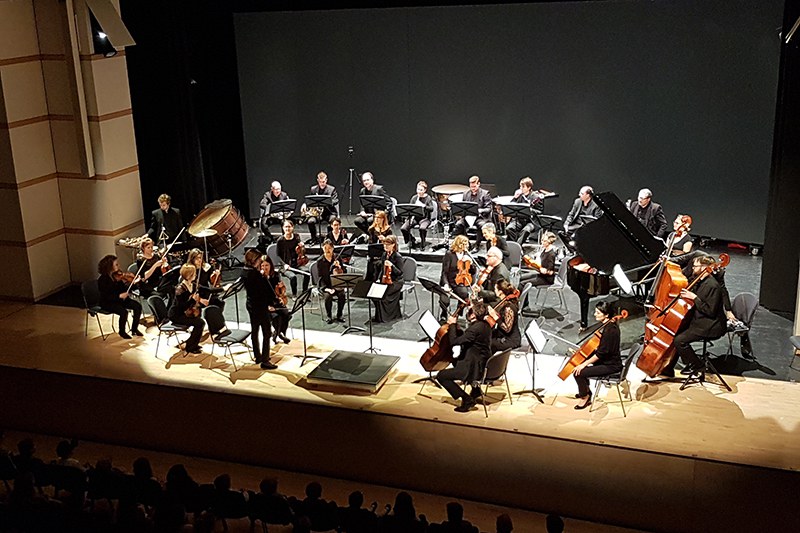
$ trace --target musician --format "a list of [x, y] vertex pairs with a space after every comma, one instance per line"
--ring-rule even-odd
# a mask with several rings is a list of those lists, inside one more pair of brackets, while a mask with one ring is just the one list
[[[675, 257], [691, 252], [693, 247], [693, 239], [689, 232], [690, 226], [686, 225], [685, 231], [683, 231], [680, 238], [676, 237], [673, 243], [672, 256]], [[686, 215], [679, 214], [673, 223], [674, 232], [677, 232], [680, 227], [685, 224], [684, 222]]]
[[[479, 301], [473, 301], [470, 310], [467, 314], [468, 328], [460, 335], [455, 326], [458, 317], [452, 316], [448, 317], [447, 322], [450, 326], [448, 332], [449, 340], [452, 345], [461, 347], [460, 354], [453, 367], [440, 371], [436, 377], [437, 382], [456, 400], [460, 398], [462, 403], [455, 408], [455, 412], [469, 412], [476, 404], [476, 400], [481, 394], [479, 381], [482, 377], [486, 362], [492, 356], [491, 345], [491, 327], [484, 319], [487, 312], [486, 305]], [[470, 384], [471, 390], [469, 394], [455, 381]]]
[[594, 316], [597, 321], [602, 323], [602, 335], [597, 348], [591, 357], [576, 367], [573, 372], [573, 376], [578, 386], [577, 398], [581, 400], [574, 408], [578, 410], [584, 409], [591, 404], [591, 391], [589, 387], [589, 378], [596, 378], [619, 373], [622, 368], [620, 349], [620, 330], [615, 320], [611, 320], [613, 313], [611, 303], [604, 301], [596, 303]]
[[[541, 247], [540, 251], [534, 256], [533, 261], [541, 267], [537, 270], [524, 269], [520, 275], [520, 287], [524, 287], [526, 283], [530, 283], [534, 286], [548, 286], [554, 284], [556, 269], [556, 260], [557, 252], [554, 244], [558, 238], [552, 231], [546, 231], [542, 236], [540, 241]], [[519, 303], [521, 309], [525, 309], [528, 301], [523, 301]]]
[[[363, 187], [360, 189], [359, 196], [369, 195], [384, 196], [386, 208], [385, 212], [390, 213], [392, 208], [391, 198], [382, 186], [374, 184], [374, 178], [372, 172], [364, 172], [361, 177]], [[355, 218], [354, 223], [362, 232], [367, 233], [369, 227], [373, 221], [375, 209], [371, 206], [367, 207], [363, 206], [357, 217]]]
[[[306, 220], [311, 237], [306, 244], [316, 244], [320, 242], [317, 227], [318, 221], [327, 220], [329, 224], [339, 215], [339, 198], [336, 190], [333, 186], [328, 184], [328, 176], [324, 171], [320, 171], [317, 175], [317, 185], [311, 187], [309, 192], [313, 195], [324, 195], [331, 196], [333, 208], [323, 207], [321, 213], [311, 212]], [[303, 212], [309, 211], [305, 203], [300, 207]], [[310, 208], [318, 210], [321, 208]]]
[[330, 227], [325, 239], [331, 241], [336, 246], [341, 246], [349, 243], [349, 238], [346, 229], [342, 228], [341, 219], [337, 217], [330, 221]]
[[434, 201], [428, 193], [428, 185], [424, 180], [420, 180], [417, 184], [416, 189], [416, 194], [409, 199], [409, 204], [422, 205], [425, 214], [421, 220], [417, 220], [416, 217], [411, 217], [405, 220], [401, 228], [405, 244], [409, 244], [413, 250], [417, 247], [415, 238], [411, 232], [412, 227], [418, 227], [420, 235], [420, 249], [424, 250], [426, 246], [427, 229], [434, 220]]
[[[327, 323], [330, 324], [337, 322], [344, 323], [342, 316], [345, 303], [345, 293], [343, 289], [335, 289], [332, 285], [331, 274], [341, 274], [345, 272], [345, 266], [340, 260], [334, 256], [334, 243], [326, 239], [322, 244], [323, 255], [318, 261], [318, 265], [319, 279], [318, 286], [323, 295], [325, 308], [327, 315]], [[332, 316], [332, 306], [334, 297], [337, 301], [337, 312], [335, 320]]]
[[706, 255], [694, 258], [692, 265], [692, 279], [688, 279], [690, 283], [699, 277], [700, 281], [695, 284], [691, 291], [685, 289], [681, 290], [680, 297], [693, 303], [692, 314], [686, 327], [674, 337], [677, 356], [662, 370], [661, 375], [668, 377], [674, 377], [674, 368], [679, 356], [690, 373], [700, 369], [703, 365], [691, 346], [690, 342], [719, 339], [727, 332], [727, 322], [723, 302], [723, 291], [717, 279], [705, 269], [715, 264], [715, 258]]
[[[575, 200], [571, 209], [564, 222], [564, 230], [567, 234], [571, 234], [579, 227], [591, 220], [598, 218], [602, 215], [602, 211], [592, 199], [593, 191], [592, 186], [584, 186], [580, 189], [578, 198]], [[590, 219], [584, 217], [592, 217]]]
[[199, 310], [195, 312], [191, 311], [197, 308], [200, 299], [200, 295], [195, 290], [196, 267], [192, 264], [184, 264], [180, 270], [180, 282], [175, 289], [175, 294], [168, 311], [168, 317], [173, 323], [192, 327], [189, 339], [185, 340], [184, 352], [196, 354], [202, 353], [199, 343], [205, 326], [205, 321], [199, 314]]
[[368, 229], [368, 244], [378, 244], [383, 242], [386, 237], [393, 234], [391, 227], [389, 223], [387, 213], [381, 210], [377, 210], [374, 214], [373, 222]]
[[494, 223], [490, 222], [483, 225], [481, 232], [486, 242], [485, 246], [487, 252], [492, 247], [498, 248], [501, 252], [503, 256], [503, 262], [509, 270], [512, 268], [511, 260], [507, 242], [506, 239], [501, 236], [497, 235]]
[[652, 234], [657, 237], [664, 239], [667, 234], [667, 222], [661, 205], [652, 201], [652, 192], [646, 188], [639, 190], [637, 203], [629, 203], [629, 209], [634, 215], [648, 230]]
[[199, 304], [204, 307], [210, 305], [214, 305], [223, 309], [226, 303], [217, 295], [222, 291], [218, 288], [214, 291], [215, 286], [211, 280], [213, 275], [215, 279], [219, 280], [221, 274], [219, 269], [204, 261], [204, 254], [202, 250], [195, 248], [189, 251], [186, 262], [195, 266], [196, 272], [195, 285], [196, 283], [195, 291], [200, 295]]
[[[469, 178], [469, 190], [463, 194], [462, 201], [467, 202], [474, 202], [478, 204], [478, 216], [475, 221], [474, 225], [477, 230], [476, 241], [472, 251], [477, 251], [480, 246], [482, 238], [482, 234], [481, 229], [483, 225], [491, 221], [492, 205], [491, 197], [488, 191], [480, 187], [480, 180], [479, 176], [475, 175]], [[463, 216], [455, 225], [453, 232], [457, 235], [467, 235], [468, 223]]]
[[[142, 310], [141, 304], [131, 297], [130, 290], [131, 283], [123, 280], [123, 274], [120, 268], [117, 257], [113, 255], [106, 255], [98, 262], [98, 288], [100, 296], [99, 304], [102, 308], [119, 316], [118, 327], [118, 334], [125, 339], [132, 339], [131, 335], [141, 337], [142, 333], [138, 328]], [[130, 336], [126, 331], [128, 309], [132, 312], [132, 323]]]
[[276, 180], [271, 183], [271, 187], [269, 191], [265, 192], [260, 202], [260, 228], [268, 243], [273, 241], [274, 237], [271, 233], [270, 226], [275, 223], [280, 223], [290, 215], [286, 213], [270, 213], [271, 205], [278, 201], [289, 200], [288, 194], [282, 191], [282, 186], [280, 182]]
[[[671, 261], [681, 267], [682, 274], [689, 280], [693, 277], [693, 268], [694, 260], [701, 257], [711, 257], [709, 254], [701, 250], [694, 250], [692, 251], [672, 258]], [[723, 306], [727, 319], [731, 321], [737, 321], [736, 317], [733, 315], [731, 302], [725, 280], [726, 268], [713, 269], [715, 270], [711, 273], [719, 285], [722, 293], [722, 300]]]
[[[298, 260], [301, 250], [304, 254], [304, 246], [298, 235], [294, 234], [294, 224], [289, 218], [283, 222], [283, 235], [277, 239], [277, 255], [284, 263], [296, 271], [299, 270]], [[289, 279], [293, 298], [297, 293], [297, 280], [298, 274], [290, 270], [286, 270], [282, 275]], [[302, 275], [303, 279], [303, 291], [308, 289], [310, 276]]]
[[286, 335], [291, 315], [286, 305], [286, 288], [271, 259], [267, 255], [262, 255], [260, 268], [262, 276], [267, 279], [275, 298], [271, 299], [272, 304], [268, 307], [271, 314], [272, 330], [272, 342], [277, 345], [278, 339], [285, 343], [289, 343], [290, 339]]
[[169, 265], [165, 256], [161, 257], [154, 254], [154, 241], [148, 237], [145, 237], [140, 244], [140, 253], [138, 254], [136, 264], [141, 280], [138, 286], [140, 294], [144, 297], [148, 297], [153, 294], [159, 292], [159, 285], [162, 279], [162, 265]]
[[[458, 296], [463, 300], [467, 300], [470, 295], [470, 287], [471, 283], [459, 283], [457, 280], [459, 271], [458, 264], [461, 260], [463, 265], [468, 261], [470, 266], [465, 269], [465, 274], [469, 274], [474, 282], [476, 278], [477, 266], [467, 253], [469, 245], [469, 241], [465, 235], [459, 235], [454, 238], [449, 249], [444, 254], [440, 279], [440, 284], [449, 288], [449, 290]], [[441, 294], [439, 303], [441, 310], [440, 321], [445, 321], [448, 315], [448, 311], [450, 300], [449, 296]]]
[[393, 235], [388, 235], [383, 241], [384, 253], [376, 267], [369, 270], [367, 279], [377, 283], [383, 283], [384, 274], [388, 270], [391, 281], [382, 299], [375, 302], [375, 317], [371, 320], [376, 323], [389, 322], [402, 318], [402, 313], [400, 305], [402, 287], [404, 282], [403, 275], [403, 267], [404, 261], [397, 250], [397, 238]]
[[159, 209], [152, 211], [150, 228], [148, 230], [147, 235], [153, 242], [164, 242], [171, 241], [177, 238], [184, 226], [179, 209], [171, 207], [171, 196], [167, 194], [162, 194], [158, 197]]
[[[531, 215], [515, 217], [506, 227], [506, 233], [509, 239], [515, 240], [521, 245], [526, 243], [530, 235], [536, 231], [536, 227]], [[519, 189], [516, 190], [511, 202], [516, 203], [528, 204], [533, 208], [541, 209], [543, 205], [543, 199], [533, 189], [533, 180], [529, 177], [524, 177], [519, 182]]]
[[495, 291], [495, 286], [501, 280], [509, 281], [510, 273], [502, 261], [502, 253], [497, 247], [491, 247], [487, 252], [487, 265], [480, 273], [476, 282], [472, 287], [473, 296], [482, 298], [488, 305], [498, 301]]
[[[246, 296], [246, 308], [250, 317], [251, 329], [251, 341], [255, 362], [265, 369], [270, 370], [278, 367], [269, 361], [271, 324], [271, 310], [275, 308], [278, 301], [272, 286], [261, 271], [262, 255], [257, 249], [250, 249], [245, 254], [244, 259], [245, 265], [242, 274]], [[264, 344], [262, 353], [259, 331], [262, 335]], [[266, 354], [265, 358], [262, 354]]]
[[495, 325], [492, 330], [491, 349], [491, 353], [504, 350], [509, 348], [513, 349], [521, 346], [521, 335], [518, 322], [519, 312], [518, 302], [519, 292], [509, 281], [502, 279], [495, 284], [495, 293], [497, 298], [503, 302], [493, 307], [499, 316]]

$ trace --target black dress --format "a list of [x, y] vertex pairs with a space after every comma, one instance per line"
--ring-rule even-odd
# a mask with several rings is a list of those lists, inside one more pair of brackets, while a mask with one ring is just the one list
[[[297, 248], [301, 241], [297, 234], [293, 234], [292, 239], [287, 239], [283, 236], [279, 237], [277, 241], [277, 255], [285, 264], [293, 268], [298, 269], [298, 257]], [[288, 270], [282, 274], [289, 280], [293, 298], [297, 293], [297, 279], [299, 275], [303, 278], [303, 292], [309, 287], [310, 276], [302, 275]]]
[[589, 383], [589, 378], [606, 376], [620, 372], [622, 367], [620, 351], [620, 331], [616, 321], [608, 321], [603, 328], [602, 335], [598, 347], [593, 355], [597, 356], [598, 361], [583, 369], [579, 375], [573, 375], [578, 386], [580, 396], [583, 397], [590, 394]]
[[[267, 307], [277, 304], [277, 299], [269, 282], [258, 270], [250, 267], [243, 268], [244, 285], [246, 296], [246, 308], [250, 317], [251, 329], [251, 341], [255, 362], [260, 363], [264, 361], [263, 353], [270, 354], [271, 315]], [[259, 336], [259, 330], [263, 338], [263, 352]]]
[[176, 285], [175, 294], [168, 312], [168, 317], [173, 323], [192, 327], [191, 334], [185, 345], [185, 351], [190, 352], [199, 349], [199, 342], [202, 335], [205, 324], [204, 319], [199, 316], [194, 317], [190, 317], [186, 315], [187, 310], [191, 307], [195, 306], [196, 302], [192, 297], [193, 293], [188, 289], [184, 283]]
[[100, 305], [102, 308], [112, 312], [119, 316], [118, 330], [121, 336], [126, 336], [125, 330], [128, 310], [132, 310], [133, 318], [131, 330], [138, 333], [138, 325], [142, 310], [141, 304], [130, 296], [123, 299], [119, 295], [128, 291], [128, 284], [122, 281], [117, 281], [111, 278], [110, 275], [101, 275], [98, 279], [98, 287], [100, 294]]
[[402, 257], [399, 253], [395, 252], [388, 256], [385, 251], [379, 262], [372, 268], [370, 280], [375, 282], [380, 283], [384, 268], [384, 261], [388, 259], [392, 263], [391, 272], [392, 283], [388, 287], [382, 299], [374, 302], [375, 306], [375, 316], [373, 322], [388, 322], [402, 318], [402, 312], [400, 304], [402, 293], [403, 281], [403, 267], [404, 261]]

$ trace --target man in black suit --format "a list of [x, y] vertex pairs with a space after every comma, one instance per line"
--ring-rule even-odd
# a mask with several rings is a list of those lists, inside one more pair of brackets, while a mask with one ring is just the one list
[[291, 214], [283, 213], [270, 214], [271, 205], [275, 202], [289, 199], [288, 194], [282, 191], [282, 187], [280, 182], [276, 180], [271, 183], [271, 187], [269, 191], [265, 192], [260, 203], [260, 228], [265, 239], [269, 243], [273, 242], [275, 238], [271, 233], [270, 229], [270, 225], [277, 223], [282, 224], [285, 219]]
[[[691, 346], [690, 342], [719, 339], [727, 332], [727, 321], [723, 304], [723, 292], [718, 280], [705, 269], [716, 262], [711, 256], [702, 256], [694, 259], [692, 268], [694, 278], [700, 277], [700, 281], [695, 284], [692, 291], [682, 289], [680, 295], [684, 300], [693, 301], [692, 313], [687, 327], [675, 336], [674, 341], [676, 348], [677, 355], [689, 369], [690, 372], [700, 367], [702, 363]], [[674, 377], [674, 367], [677, 361], [677, 356], [660, 374], [667, 377]]]
[[629, 209], [634, 215], [648, 230], [652, 234], [657, 237], [664, 239], [667, 234], [668, 227], [666, 219], [661, 205], [652, 201], [652, 193], [649, 189], [645, 188], [639, 191], [637, 203], [629, 203]]
[[503, 262], [503, 252], [497, 247], [490, 247], [486, 255], [486, 259], [487, 265], [484, 270], [488, 269], [489, 273], [481, 286], [477, 283], [481, 280], [483, 270], [478, 272], [476, 282], [473, 286], [473, 291], [476, 297], [480, 297], [485, 303], [491, 304], [499, 300], [495, 292], [495, 285], [502, 279], [510, 281], [510, 272]]
[[[490, 193], [486, 190], [480, 187], [480, 177], [476, 175], [469, 178], [469, 190], [464, 193], [462, 197], [462, 201], [467, 202], [473, 202], [478, 204], [478, 215], [473, 225], [477, 231], [475, 244], [472, 249], [473, 252], [477, 252], [483, 238], [482, 229], [483, 225], [491, 221], [493, 205]], [[455, 225], [453, 232], [456, 235], [467, 235], [468, 223], [465, 217], [461, 217]]]
[[[363, 187], [360, 189], [359, 196], [370, 195], [379, 196], [383, 196], [385, 200], [385, 208], [390, 224], [392, 223], [391, 202], [391, 198], [382, 186], [374, 183], [374, 175], [370, 172], [364, 172], [361, 177]], [[354, 224], [365, 234], [367, 234], [369, 227], [373, 222], [375, 209], [371, 206], [367, 207], [362, 206], [362, 209], [354, 220]]]
[[[321, 243], [322, 239], [319, 238], [317, 225], [320, 221], [325, 220], [329, 223], [339, 216], [339, 198], [336, 190], [333, 186], [328, 184], [328, 176], [324, 171], [320, 171], [317, 176], [317, 185], [311, 187], [310, 190], [311, 195], [324, 195], [331, 196], [331, 200], [333, 205], [332, 209], [325, 207], [319, 215], [310, 215], [306, 221], [310, 234], [310, 240], [306, 243], [311, 244]], [[303, 207], [306, 207], [304, 203]]]
[[146, 235], [155, 242], [169, 242], [175, 239], [179, 234], [184, 226], [180, 212], [177, 208], [171, 208], [171, 197], [167, 194], [161, 194], [158, 198], [160, 208], [151, 212], [151, 225]]
[[570, 235], [578, 228], [590, 221], [600, 217], [602, 215], [602, 211], [593, 200], [593, 188], [590, 186], [584, 186], [579, 190], [579, 195], [574, 202], [572, 207], [564, 222], [564, 230], [566, 234]]

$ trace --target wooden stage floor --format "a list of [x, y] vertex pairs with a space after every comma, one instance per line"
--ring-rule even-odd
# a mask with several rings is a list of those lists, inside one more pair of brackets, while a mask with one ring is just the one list
[[[272, 361], [280, 368], [265, 372], [251, 362], [246, 351], [236, 353], [238, 372], [217, 348], [213, 357], [206, 342], [203, 355], [183, 357], [163, 342], [155, 358], [157, 328], [149, 327], [144, 338], [127, 341], [114, 334], [103, 342], [94, 319], [90, 319], [88, 337], [83, 337], [85, 310], [39, 305], [0, 303], [1, 380], [0, 397], [5, 405], [0, 425], [45, 433], [60, 431], [58, 405], [69, 411], [69, 421], [90, 437], [146, 446], [186, 453], [297, 469], [404, 486], [498, 503], [631, 527], [659, 530], [709, 531], [754, 519], [747, 500], [766, 513], [764, 506], [779, 506], [800, 477], [800, 387], [795, 383], [727, 376], [732, 393], [710, 382], [679, 391], [680, 382], [648, 384], [634, 367], [629, 375], [632, 400], [625, 419], [619, 404], [604, 405], [601, 398], [616, 399], [616, 391], [603, 392], [594, 412], [574, 410], [575, 381], [562, 382], [556, 376], [562, 357], [539, 355], [536, 360], [536, 386], [545, 389], [543, 405], [530, 395], [514, 396], [512, 406], [502, 386], [492, 387], [488, 419], [481, 408], [465, 414], [453, 412], [455, 404], [444, 391], [428, 383], [422, 391], [413, 381], [425, 375], [418, 361], [425, 343], [376, 338], [374, 344], [384, 354], [402, 357], [383, 387], [375, 394], [317, 388], [303, 379], [318, 364], [313, 360], [301, 367], [302, 331], [291, 330], [297, 339], [274, 348]], [[78, 408], [99, 415], [106, 411], [102, 402], [118, 403], [120, 417], [125, 417], [127, 401], [152, 409], [148, 395], [160, 413], [149, 413], [154, 425], [175, 428], [165, 391], [173, 391], [184, 400], [194, 390], [202, 407], [180, 407], [193, 422], [204, 412], [213, 417], [225, 401], [223, 414], [251, 400], [256, 409], [267, 408], [275, 424], [285, 423], [282, 416], [321, 416], [309, 431], [325, 429], [325, 446], [331, 447], [334, 432], [344, 448], [364, 437], [377, 448], [357, 452], [378, 462], [384, 450], [386, 473], [374, 474], [375, 467], [342, 466], [340, 454], [332, 452], [333, 465], [316, 461], [313, 433], [299, 437], [309, 448], [302, 461], [288, 451], [263, 459], [242, 447], [232, 451], [223, 446], [193, 444], [181, 450], [179, 435], [144, 431], [129, 435], [104, 433], [103, 422], [78, 417]], [[368, 347], [368, 337], [308, 330], [309, 354], [327, 356], [334, 348], [360, 352]], [[492, 471], [506, 478], [505, 488], [488, 492], [484, 480], [455, 487], [439, 478], [449, 463], [465, 465], [459, 475], [471, 480], [482, 471], [472, 463], [497, 461]], [[565, 503], [556, 496], [580, 491], [584, 483], [596, 491], [605, 483], [620, 486], [596, 504]], [[529, 358], [512, 356], [508, 374], [511, 392], [530, 388]], [[623, 512], [640, 493], [658, 489], [665, 508], [656, 512]], [[403, 470], [416, 461], [396, 451], [413, 447], [428, 451], [428, 476], [412, 476]], [[797, 525], [796, 515], [787, 508], [767, 520], [770, 525]], [[705, 505], [717, 505], [730, 507], [695, 517]], [[232, 424], [219, 429], [221, 442], [232, 430]], [[102, 394], [118, 389], [120, 397], [103, 400]], [[47, 391], [61, 376], [65, 389]], [[570, 464], [559, 466], [552, 464], [559, 458]], [[104, 329], [110, 325], [108, 317], [101, 317]], [[48, 413], [31, 418], [35, 410]]]

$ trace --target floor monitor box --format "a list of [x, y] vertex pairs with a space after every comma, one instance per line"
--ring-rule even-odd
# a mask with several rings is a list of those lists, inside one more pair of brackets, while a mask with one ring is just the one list
[[392, 368], [396, 365], [400, 358], [395, 356], [336, 350], [309, 373], [306, 379], [309, 384], [334, 386], [372, 392], [376, 392], [387, 379]]

